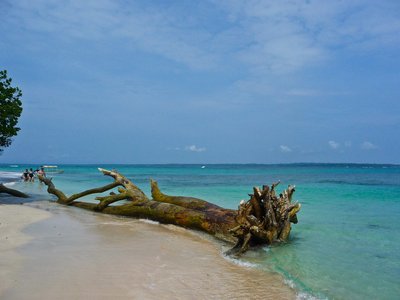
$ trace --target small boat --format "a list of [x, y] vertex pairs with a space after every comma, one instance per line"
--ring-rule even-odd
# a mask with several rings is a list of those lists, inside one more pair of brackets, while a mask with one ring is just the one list
[[58, 169], [58, 166], [54, 165], [43, 165], [45, 166], [41, 166], [43, 167], [46, 174], [60, 174], [64, 173], [64, 170]]

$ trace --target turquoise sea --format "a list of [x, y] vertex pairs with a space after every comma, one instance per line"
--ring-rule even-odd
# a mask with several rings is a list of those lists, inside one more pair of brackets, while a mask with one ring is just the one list
[[[285, 282], [297, 290], [299, 299], [400, 299], [400, 165], [324, 164], [289, 164], [287, 165], [207, 165], [203, 168], [199, 165], [59, 165], [66, 172], [54, 176], [53, 180], [57, 187], [69, 194], [111, 182], [109, 178], [105, 177], [97, 171], [97, 167], [101, 167], [118, 170], [139, 186], [146, 194], [150, 195], [149, 179], [152, 178], [158, 181], [161, 188], [166, 194], [187, 195], [205, 199], [224, 207], [236, 208], [241, 199], [248, 199], [247, 195], [255, 184], [259, 186], [281, 180], [278, 190], [282, 190], [289, 184], [296, 184], [294, 199], [302, 203], [302, 209], [298, 215], [299, 223], [293, 226], [290, 241], [286, 244], [275, 247], [266, 247], [250, 251], [240, 259], [268, 272], [277, 272], [283, 275]], [[33, 165], [0, 165], [0, 177], [9, 182], [14, 187], [34, 195], [33, 200], [53, 199], [39, 183], [24, 183], [19, 181], [19, 176], [26, 167], [38, 167]], [[0, 195], [0, 202], [10, 199]]]

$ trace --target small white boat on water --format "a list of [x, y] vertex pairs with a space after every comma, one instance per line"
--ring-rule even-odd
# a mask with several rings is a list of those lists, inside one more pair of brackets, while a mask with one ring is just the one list
[[59, 169], [58, 166], [54, 165], [43, 165], [45, 166], [41, 166], [43, 167], [46, 174], [60, 174], [64, 173], [64, 170]]

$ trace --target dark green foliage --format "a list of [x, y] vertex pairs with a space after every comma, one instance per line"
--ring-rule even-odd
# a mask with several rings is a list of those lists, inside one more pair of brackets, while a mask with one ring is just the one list
[[20, 99], [22, 95], [21, 90], [17, 87], [12, 87], [11, 85], [12, 79], [7, 77], [7, 72], [7, 70], [0, 71], [0, 154], [4, 148], [10, 146], [13, 136], [17, 135], [20, 128], [16, 127], [18, 120], [22, 112], [22, 103]]

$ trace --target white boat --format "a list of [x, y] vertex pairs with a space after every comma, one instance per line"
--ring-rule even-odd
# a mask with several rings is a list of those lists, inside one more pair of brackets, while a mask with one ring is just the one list
[[58, 169], [58, 166], [54, 165], [45, 165], [43, 166], [42, 166], [46, 174], [60, 174], [64, 173], [64, 170]]

